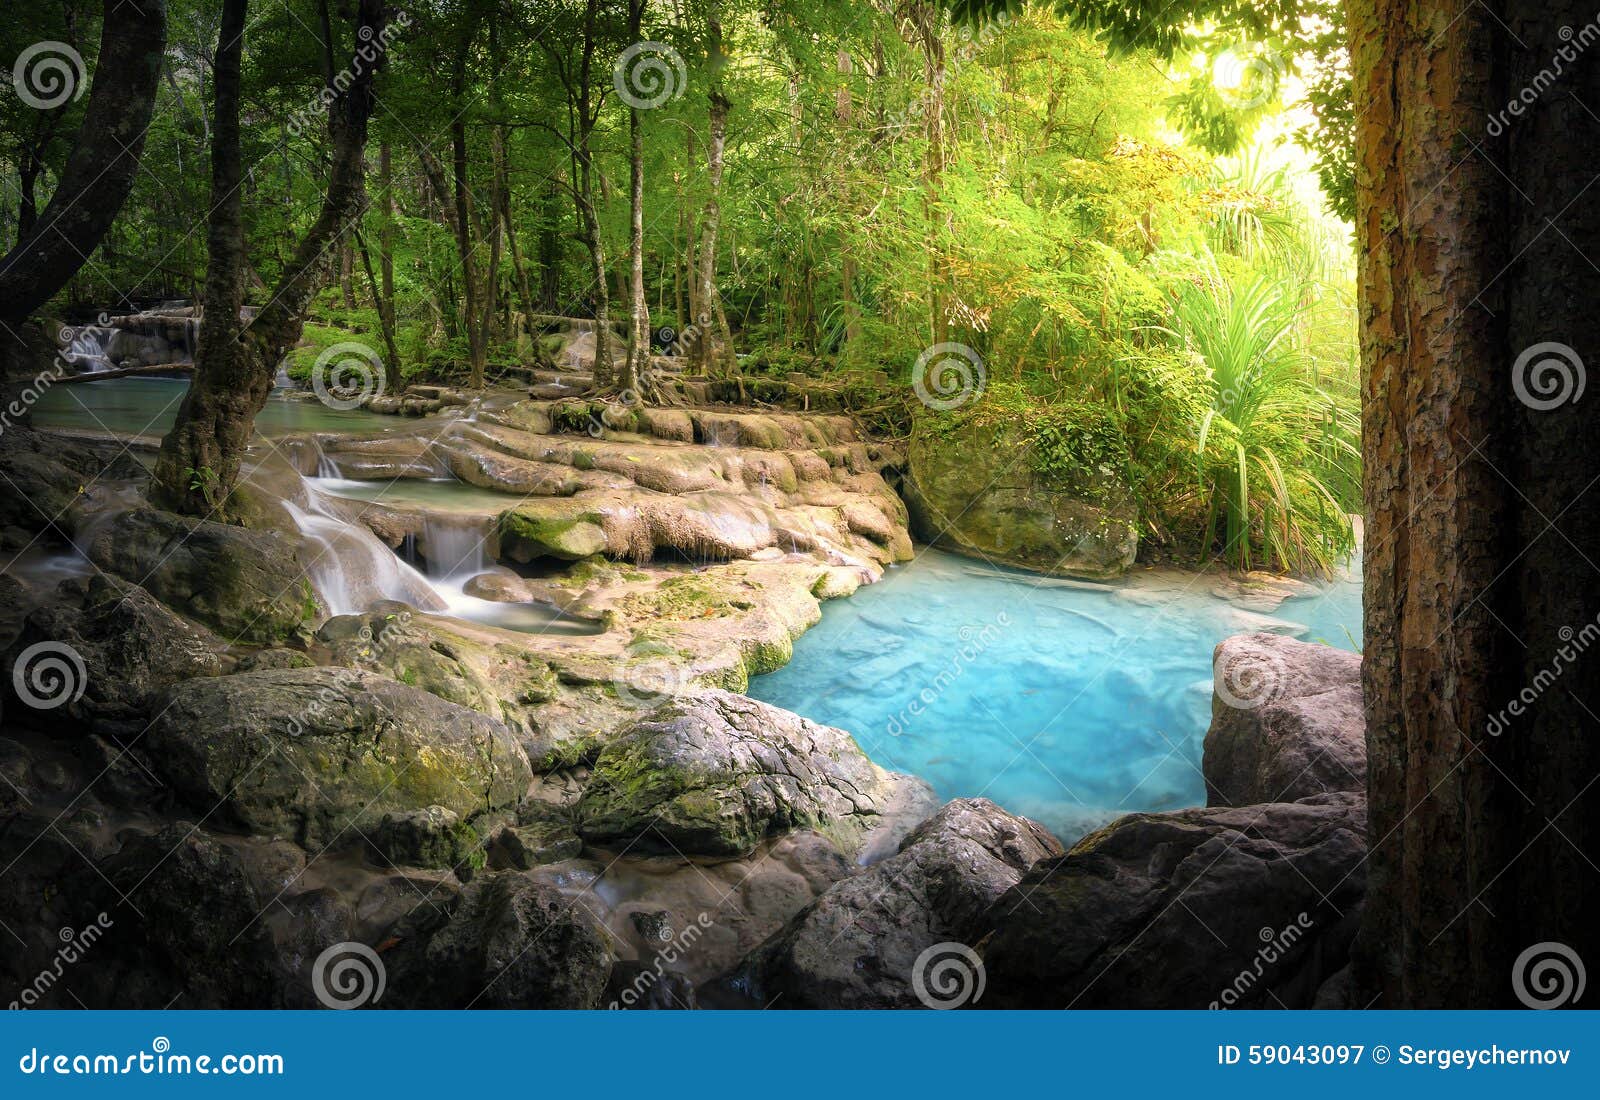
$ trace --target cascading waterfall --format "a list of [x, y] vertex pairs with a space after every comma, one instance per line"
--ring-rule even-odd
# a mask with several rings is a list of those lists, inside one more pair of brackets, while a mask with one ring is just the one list
[[313, 560], [306, 563], [307, 574], [332, 615], [360, 613], [379, 600], [401, 601], [424, 611], [447, 611], [448, 604], [421, 573], [402, 561], [364, 525], [344, 519], [323, 493], [302, 479], [302, 491], [295, 500], [284, 500], [284, 505], [300, 531], [314, 546]]
[[427, 566], [427, 575], [433, 579], [463, 584], [469, 579], [486, 571], [490, 566], [486, 546], [489, 533], [487, 522], [479, 517], [469, 516], [458, 517], [430, 514], [424, 520], [421, 540]]

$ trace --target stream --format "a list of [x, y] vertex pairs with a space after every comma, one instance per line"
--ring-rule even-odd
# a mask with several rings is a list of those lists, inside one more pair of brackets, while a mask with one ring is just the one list
[[[1270, 613], [1248, 610], [1212, 591], [1217, 575], [1143, 569], [1114, 584], [1090, 584], [1011, 571], [921, 547], [915, 559], [851, 597], [825, 603], [822, 621], [796, 642], [791, 663], [750, 683], [750, 696], [852, 732], [877, 764], [928, 779], [942, 799], [982, 796], [1044, 824], [1067, 843], [1120, 814], [1205, 804], [1200, 748], [1211, 715], [1211, 649], [1230, 633], [1269, 630], [1358, 650], [1361, 615], [1359, 572], [1353, 563], [1314, 595], [1292, 598]], [[399, 599], [425, 610], [528, 633], [596, 634], [599, 625], [572, 619], [541, 603], [497, 603], [466, 595], [463, 585], [494, 566], [482, 549], [490, 517], [519, 498], [451, 480], [352, 481], [327, 462], [289, 507], [303, 534], [325, 551], [309, 572], [334, 614], [359, 612], [378, 599]], [[170, 425], [186, 382], [131, 378], [48, 390], [34, 412], [37, 424], [150, 435]], [[261, 433], [394, 431], [394, 417], [326, 409], [320, 403], [274, 395], [256, 423]], [[349, 515], [363, 502], [422, 512], [427, 560], [409, 543], [397, 554]]]
[[922, 776], [943, 799], [983, 796], [1049, 827], [1066, 844], [1120, 814], [1205, 805], [1200, 749], [1210, 719], [1213, 646], [1229, 634], [1262, 629], [1356, 650], [1361, 620], [1359, 574], [1346, 569], [1317, 596], [1291, 599], [1270, 615], [1246, 611], [1210, 592], [1215, 576], [1164, 570], [1136, 572], [1115, 585], [1086, 584], [1015, 572], [921, 547], [915, 560], [847, 599], [825, 603], [822, 621], [796, 642], [790, 664], [751, 682], [748, 695], [849, 731], [880, 766]]

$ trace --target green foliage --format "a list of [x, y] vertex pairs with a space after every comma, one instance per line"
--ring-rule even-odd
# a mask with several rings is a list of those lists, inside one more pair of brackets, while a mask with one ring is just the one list
[[1259, 274], [1236, 286], [1218, 279], [1185, 287], [1174, 300], [1174, 328], [1204, 368], [1203, 401], [1194, 424], [1196, 475], [1210, 502], [1210, 525], [1222, 519], [1221, 554], [1238, 569], [1265, 567], [1323, 571], [1354, 547], [1351, 526], [1339, 489], [1360, 455], [1354, 410], [1317, 384], [1314, 365], [1297, 333], [1305, 311], [1293, 288]]

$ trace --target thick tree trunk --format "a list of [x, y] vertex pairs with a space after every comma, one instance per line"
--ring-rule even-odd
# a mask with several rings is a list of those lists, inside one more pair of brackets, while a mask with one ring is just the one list
[[214, 114], [211, 147], [211, 189], [207, 231], [208, 259], [196, 362], [199, 369], [181, 408], [176, 426], [163, 442], [151, 493], [157, 504], [208, 517], [223, 507], [237, 473], [238, 458], [249, 444], [261, 381], [252, 377], [254, 365], [239, 337], [246, 252], [242, 211], [242, 169], [240, 111], [240, 69], [249, 0], [224, 0], [213, 70]]
[[1598, 123], [1582, 104], [1600, 100], [1600, 67], [1584, 60], [1542, 90], [1536, 80], [1568, 46], [1562, 25], [1573, 21], [1541, 0], [1493, 0], [1461, 10], [1403, 0], [1350, 0], [1350, 33], [1356, 82], [1366, 498], [1364, 683], [1368, 724], [1370, 813], [1367, 899], [1353, 965], [1356, 1004], [1386, 1007], [1513, 1007], [1539, 986], [1518, 956], [1536, 945], [1562, 944], [1592, 967], [1600, 958], [1600, 666], [1595, 573], [1600, 572], [1600, 459], [1593, 400], [1580, 402], [1581, 357], [1600, 358], [1600, 275], [1580, 251], [1600, 236], [1600, 203], [1588, 195]]
[[[367, 124], [373, 105], [372, 82], [383, 55], [372, 44], [383, 39], [384, 0], [358, 0], [354, 54], [347, 68], [352, 77], [327, 108], [332, 163], [320, 212], [281, 273], [268, 303], [238, 335], [234, 353], [213, 363], [202, 355], [173, 429], [163, 441], [154, 472], [151, 495], [160, 505], [190, 514], [234, 519], [231, 500], [256, 415], [263, 408], [282, 355], [299, 340], [311, 299], [328, 275], [333, 248], [359, 215], [362, 201]], [[207, 309], [206, 322], [237, 324], [237, 310], [226, 320]], [[237, 103], [235, 99], [233, 125], [237, 127]]]
[[89, 103], [74, 146], [49, 204], [0, 262], [0, 323], [16, 325], [35, 311], [67, 284], [106, 234], [131, 189], [155, 103], [165, 46], [167, 21], [165, 0], [105, 0], [101, 42]]

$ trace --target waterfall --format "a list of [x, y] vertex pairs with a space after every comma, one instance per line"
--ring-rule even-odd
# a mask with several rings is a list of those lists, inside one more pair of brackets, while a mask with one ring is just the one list
[[486, 521], [476, 516], [451, 516], [431, 514], [424, 518], [421, 540], [429, 578], [455, 583], [455, 587], [488, 570], [491, 565], [485, 546], [489, 535]]
[[303, 484], [298, 500], [284, 500], [284, 505], [301, 533], [313, 545], [313, 560], [306, 563], [307, 574], [332, 615], [360, 613], [379, 600], [401, 601], [424, 611], [446, 611], [447, 603], [422, 574], [402, 561], [363, 524], [345, 519], [328, 502], [328, 498], [308, 482]]
[[87, 325], [73, 331], [70, 342], [62, 354], [62, 358], [83, 373], [97, 373], [112, 369], [114, 365], [109, 357], [108, 350], [114, 330], [108, 327], [93, 325]]

